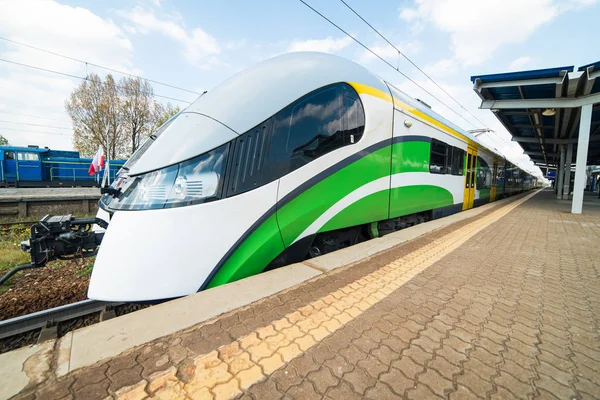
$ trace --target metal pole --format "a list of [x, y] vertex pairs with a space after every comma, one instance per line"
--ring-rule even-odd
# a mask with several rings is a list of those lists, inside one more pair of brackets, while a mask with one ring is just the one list
[[573, 143], [569, 143], [567, 146], [566, 158], [565, 163], [563, 182], [564, 186], [563, 193], [563, 199], [569, 199], [570, 191], [570, 186], [571, 170], [573, 150]]
[[560, 162], [559, 164], [557, 173], [556, 178], [557, 199], [562, 199], [563, 183], [564, 168], [565, 160], [565, 145], [560, 145]]
[[[110, 184], [110, 175], [109, 177], [110, 171], [110, 157], [107, 155], [105, 159], [105, 165], [101, 187], [109, 186]], [[107, 182], [108, 184], [108, 185], [106, 184]], [[108, 177], [107, 175], [108, 173]]]
[[593, 103], [581, 107], [580, 125], [579, 132], [575, 174], [573, 197], [571, 212], [574, 214], [581, 214], [582, 212], [583, 200], [586, 176], [586, 168], [590, 134]]

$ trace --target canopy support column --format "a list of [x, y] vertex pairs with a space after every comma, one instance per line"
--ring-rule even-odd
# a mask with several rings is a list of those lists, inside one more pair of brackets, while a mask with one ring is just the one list
[[571, 212], [574, 214], [582, 214], [583, 199], [586, 177], [586, 168], [588, 151], [591, 126], [592, 112], [593, 104], [582, 105], [581, 112], [576, 163], [576, 164], [573, 198]]
[[571, 169], [573, 154], [573, 143], [569, 143], [567, 146], [566, 158], [565, 162], [563, 182], [564, 186], [563, 193], [563, 199], [569, 199], [571, 186], [570, 188]]
[[557, 199], [560, 200], [562, 199], [563, 185], [564, 168], [565, 160], [565, 145], [560, 144], [560, 161], [556, 177], [557, 183], [556, 181]]

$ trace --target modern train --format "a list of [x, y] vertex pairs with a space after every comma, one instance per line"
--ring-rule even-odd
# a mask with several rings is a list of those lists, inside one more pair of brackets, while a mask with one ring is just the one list
[[424, 221], [439, 218], [537, 187], [541, 182], [436, 113], [424, 103], [414, 99], [354, 62], [329, 54], [305, 52], [282, 55], [260, 63], [237, 74], [200, 98], [160, 128], [127, 162], [108, 192], [101, 199], [98, 217], [108, 222], [92, 273], [88, 296], [94, 299], [117, 301], [146, 301], [183, 296], [326, 253]]
[[[0, 146], [0, 187], [54, 187], [93, 186], [98, 185], [102, 180], [105, 170], [101, 171], [97, 176], [88, 176], [88, 170], [92, 159], [86, 158], [81, 158], [78, 151], [52, 150], [46, 147], [42, 148], [33, 144], [27, 147]], [[118, 171], [124, 164], [125, 160], [112, 160], [109, 164], [109, 176], [111, 183], [116, 176]]]

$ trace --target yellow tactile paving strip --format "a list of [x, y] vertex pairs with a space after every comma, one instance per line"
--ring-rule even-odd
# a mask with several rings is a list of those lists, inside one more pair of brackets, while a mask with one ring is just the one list
[[141, 399], [152, 393], [154, 398], [175, 399], [182, 398], [230, 398], [240, 395], [243, 390], [264, 379], [269, 375], [320, 342], [338, 329], [354, 319], [399, 288], [418, 274], [463, 244], [475, 235], [533, 196], [532, 194], [499, 209], [482, 218], [463, 227], [347, 285], [332, 293], [301, 308], [270, 324], [196, 359], [192, 378], [186, 382], [179, 380], [173, 367], [133, 386], [118, 390], [117, 398]]

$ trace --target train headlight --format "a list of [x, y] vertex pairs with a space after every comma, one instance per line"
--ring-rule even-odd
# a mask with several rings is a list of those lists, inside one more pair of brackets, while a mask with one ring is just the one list
[[227, 144], [209, 152], [184, 162], [155, 171], [129, 178], [123, 186], [121, 193], [117, 197], [107, 196], [103, 197], [102, 202], [108, 209], [119, 210], [133, 210], [154, 209], [176, 207], [200, 203], [211, 200], [220, 198], [223, 185], [223, 178], [229, 145]]
[[186, 198], [187, 194], [187, 180], [186, 178], [182, 176], [178, 176], [176, 180], [175, 181], [175, 185], [172, 192], [172, 197], [173, 197], [177, 200], [183, 200]]

